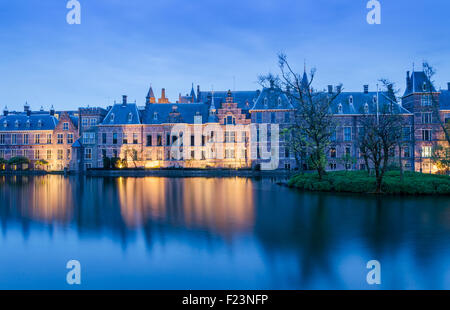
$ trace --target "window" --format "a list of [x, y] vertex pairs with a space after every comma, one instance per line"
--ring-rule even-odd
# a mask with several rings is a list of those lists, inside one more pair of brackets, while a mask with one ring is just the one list
[[71, 133], [69, 134], [67, 134], [67, 143], [69, 144], [73, 144], [73, 134]]
[[408, 147], [404, 147], [403, 150], [403, 157], [406, 158], [410, 158], [410, 148]]
[[110, 120], [111, 123], [115, 122], [114, 121], [115, 116], [114, 113], [111, 113]]
[[152, 135], [147, 135], [146, 140], [146, 146], [152, 146]]
[[402, 137], [403, 141], [409, 141], [411, 138], [411, 128], [409, 127], [403, 127], [402, 130]]
[[290, 152], [288, 147], [285, 147], [285, 158], [290, 158]]
[[242, 134], [242, 141], [240, 142], [247, 143], [248, 141], [247, 132], [245, 131], [243, 131]]
[[425, 112], [427, 113], [422, 113], [422, 123], [424, 124], [428, 124], [432, 123], [432, 113], [430, 112]]
[[226, 125], [235, 125], [235, 118], [232, 116], [227, 116], [226, 119]]
[[35, 137], [35, 144], [40, 144], [40, 134], [36, 134]]
[[351, 141], [352, 129], [351, 127], [344, 127], [344, 141]]
[[70, 149], [67, 149], [66, 153], [67, 157], [66, 156], [67, 160], [70, 160], [71, 156], [71, 152]]
[[431, 106], [431, 102], [432, 102], [430, 95], [423, 95], [421, 98], [421, 105], [424, 106]]
[[107, 156], [107, 150], [105, 149], [103, 149], [101, 150], [102, 158], [106, 158]]
[[47, 134], [47, 144], [52, 144], [52, 134]]
[[284, 115], [284, 121], [285, 123], [289, 123], [290, 121], [290, 112], [285, 112]]
[[95, 118], [90, 118], [90, 126], [95, 126], [97, 123], [97, 119]]
[[86, 169], [91, 169], [92, 167], [92, 163], [86, 163], [85, 165]]
[[282, 105], [282, 100], [279, 96], [278, 98], [278, 107], [281, 107]]
[[128, 144], [128, 140], [127, 135], [128, 134], [124, 133], [123, 134], [122, 144]]
[[225, 143], [233, 143], [235, 142], [236, 134], [234, 131], [226, 131], [225, 134]]
[[85, 159], [87, 160], [91, 160], [92, 158], [92, 149], [90, 148], [86, 148], [85, 151]]
[[338, 113], [341, 114], [343, 113], [343, 108], [342, 104], [339, 104], [338, 107]]
[[51, 150], [47, 150], [47, 157], [46, 155], [47, 159], [47, 160], [51, 160], [52, 158], [52, 151]]
[[190, 141], [190, 145], [193, 146], [195, 146], [195, 135], [191, 135]]
[[40, 150], [38, 149], [34, 151], [34, 156], [35, 160], [39, 160], [40, 158]]
[[69, 129], [69, 123], [68, 122], [64, 122], [63, 125], [63, 129], [64, 131], [68, 131]]
[[336, 158], [337, 156], [337, 152], [336, 147], [335, 149], [334, 147], [330, 149], [330, 157], [332, 158]]
[[82, 121], [82, 127], [87, 127], [88, 125], [88, 119], [87, 118], [83, 118]]
[[262, 123], [262, 114], [261, 112], [257, 112], [256, 115], [256, 123]]
[[331, 131], [330, 140], [333, 142], [337, 140], [337, 138], [336, 129], [334, 129]]
[[57, 134], [57, 144], [63, 144], [63, 134]]
[[423, 129], [422, 132], [422, 140], [425, 141], [431, 141], [432, 139], [432, 133], [431, 129]]
[[276, 114], [277, 113], [273, 112], [271, 114], [271, 123], [276, 123]]
[[133, 119], [133, 114], [130, 112], [128, 115], [128, 122], [131, 123]]
[[111, 143], [116, 144], [117, 144], [118, 138], [117, 133], [113, 133], [113, 142]]
[[346, 146], [345, 149], [345, 155], [350, 156], [351, 154], [351, 147], [350, 146]]
[[62, 149], [58, 149], [57, 152], [57, 159], [59, 160], [63, 160], [63, 151]]
[[24, 134], [23, 139], [23, 144], [28, 145], [29, 143], [29, 138], [28, 134]]
[[336, 170], [337, 168], [337, 167], [336, 163], [330, 163], [329, 165], [329, 169], [332, 170]]
[[167, 134], [166, 137], [166, 145], [169, 146], [170, 146], [170, 134]]
[[17, 144], [17, 135], [16, 134], [12, 134], [12, 139], [11, 143], [13, 144]]
[[83, 133], [83, 144], [95, 144], [95, 133]]
[[157, 137], [157, 146], [162, 146], [162, 135], [158, 134]]
[[115, 148], [113, 151], [113, 158], [118, 158], [118, 152]]
[[133, 133], [133, 144], [138, 144], [138, 134], [137, 133]]
[[226, 149], [225, 152], [225, 158], [230, 159], [234, 158], [235, 156], [235, 154], [234, 149]]
[[106, 133], [102, 133], [102, 144], [106, 144], [107, 142], [107, 134]]
[[423, 146], [422, 149], [422, 154], [421, 154], [423, 158], [427, 158], [431, 157], [432, 153], [432, 147], [430, 146]]

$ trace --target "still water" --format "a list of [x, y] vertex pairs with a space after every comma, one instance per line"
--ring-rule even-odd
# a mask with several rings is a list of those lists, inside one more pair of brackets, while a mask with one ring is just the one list
[[[306, 193], [276, 185], [275, 179], [223, 178], [114, 178], [53, 176], [0, 176], [0, 289], [75, 289], [66, 283], [66, 263], [73, 259], [81, 261], [81, 289], [450, 289], [450, 199], [446, 197], [383, 197]], [[381, 263], [381, 285], [370, 285], [366, 283], [367, 262], [374, 259]]]

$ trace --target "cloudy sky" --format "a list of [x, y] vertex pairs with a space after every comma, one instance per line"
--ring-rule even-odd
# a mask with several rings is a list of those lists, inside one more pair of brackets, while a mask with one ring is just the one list
[[414, 62], [419, 69], [423, 60], [427, 60], [437, 68], [436, 84], [444, 88], [450, 80], [450, 2], [446, 0], [380, 0], [382, 12], [381, 25], [370, 25], [366, 23], [367, 0], [108, 0], [81, 0], [81, 25], [70, 25], [66, 23], [67, 0], [3, 0], [0, 9], [0, 76], [1, 108], [20, 109], [27, 100], [33, 109], [53, 105], [58, 109], [74, 109], [80, 106], [105, 106], [127, 94], [130, 100], [143, 104], [150, 82], [158, 95], [162, 87], [166, 87], [169, 98], [175, 102], [180, 92], [184, 94], [190, 90], [191, 83], [200, 84], [202, 89], [217, 89], [253, 90], [258, 88], [257, 75], [277, 71], [277, 53], [284, 51], [297, 71], [303, 71], [303, 63], [317, 68], [316, 88], [324, 88], [329, 84], [343, 83], [346, 90], [360, 90], [366, 82], [373, 90], [378, 79], [384, 77], [396, 82], [398, 87], [403, 89], [406, 71], [411, 70]]

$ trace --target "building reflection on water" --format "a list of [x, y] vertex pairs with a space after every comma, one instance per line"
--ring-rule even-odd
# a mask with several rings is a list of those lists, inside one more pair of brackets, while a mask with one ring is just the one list
[[[80, 239], [87, 237], [108, 238], [120, 243], [123, 248], [142, 234], [147, 249], [151, 250], [155, 244], [164, 247], [165, 240], [170, 239], [194, 248], [201, 248], [211, 254], [224, 245], [238, 257], [244, 253], [245, 260], [263, 260], [265, 271], [291, 282], [285, 288], [309, 288], [320, 279], [326, 279], [325, 288], [346, 288], [341, 271], [352, 256], [367, 261], [374, 258], [384, 258], [383, 265], [393, 269], [412, 265], [415, 269], [415, 283], [424, 283], [425, 288], [450, 288], [450, 284], [445, 284], [450, 277], [450, 203], [447, 197], [385, 197], [321, 194], [308, 194], [275, 185], [272, 179], [222, 178], [161, 178], [155, 177], [133, 178], [71, 177], [52, 175], [48, 176], [0, 176], [0, 219], [3, 236], [7, 236], [9, 227], [19, 227], [25, 237], [32, 229], [59, 228], [75, 231]], [[406, 287], [401, 277], [394, 277], [389, 281], [391, 289]], [[239, 261], [242, 266], [253, 265], [253, 261]], [[210, 267], [214, 270], [214, 261]]]

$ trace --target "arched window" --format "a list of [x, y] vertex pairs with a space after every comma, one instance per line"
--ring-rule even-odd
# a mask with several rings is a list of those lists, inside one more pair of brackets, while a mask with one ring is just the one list
[[15, 122], [15, 127], [18, 128], [20, 123], [19, 122], [17, 119]]
[[367, 102], [366, 102], [364, 106], [364, 113], [367, 113], [365, 114], [369, 113], [369, 106]]
[[3, 123], [4, 127], [6, 128], [8, 125], [7, 121], [5, 120]]
[[158, 119], [158, 113], [156, 112], [154, 112], [153, 119], [156, 120]]
[[111, 124], [112, 122], [113, 124], [115, 117], [114, 113], [111, 113], [110, 120]]
[[38, 128], [41, 128], [42, 126], [42, 120], [38, 120]]
[[133, 119], [133, 114], [130, 112], [128, 115], [128, 122], [131, 123]]
[[339, 104], [338, 107], [338, 113], [341, 114], [343, 113], [343, 108], [342, 104]]
[[26, 123], [26, 127], [29, 128], [31, 127], [31, 123], [29, 119], [28, 119]]
[[278, 107], [281, 107], [282, 105], [282, 100], [280, 96], [278, 99]]
[[353, 104], [353, 96], [350, 96], [349, 99], [349, 104]]

